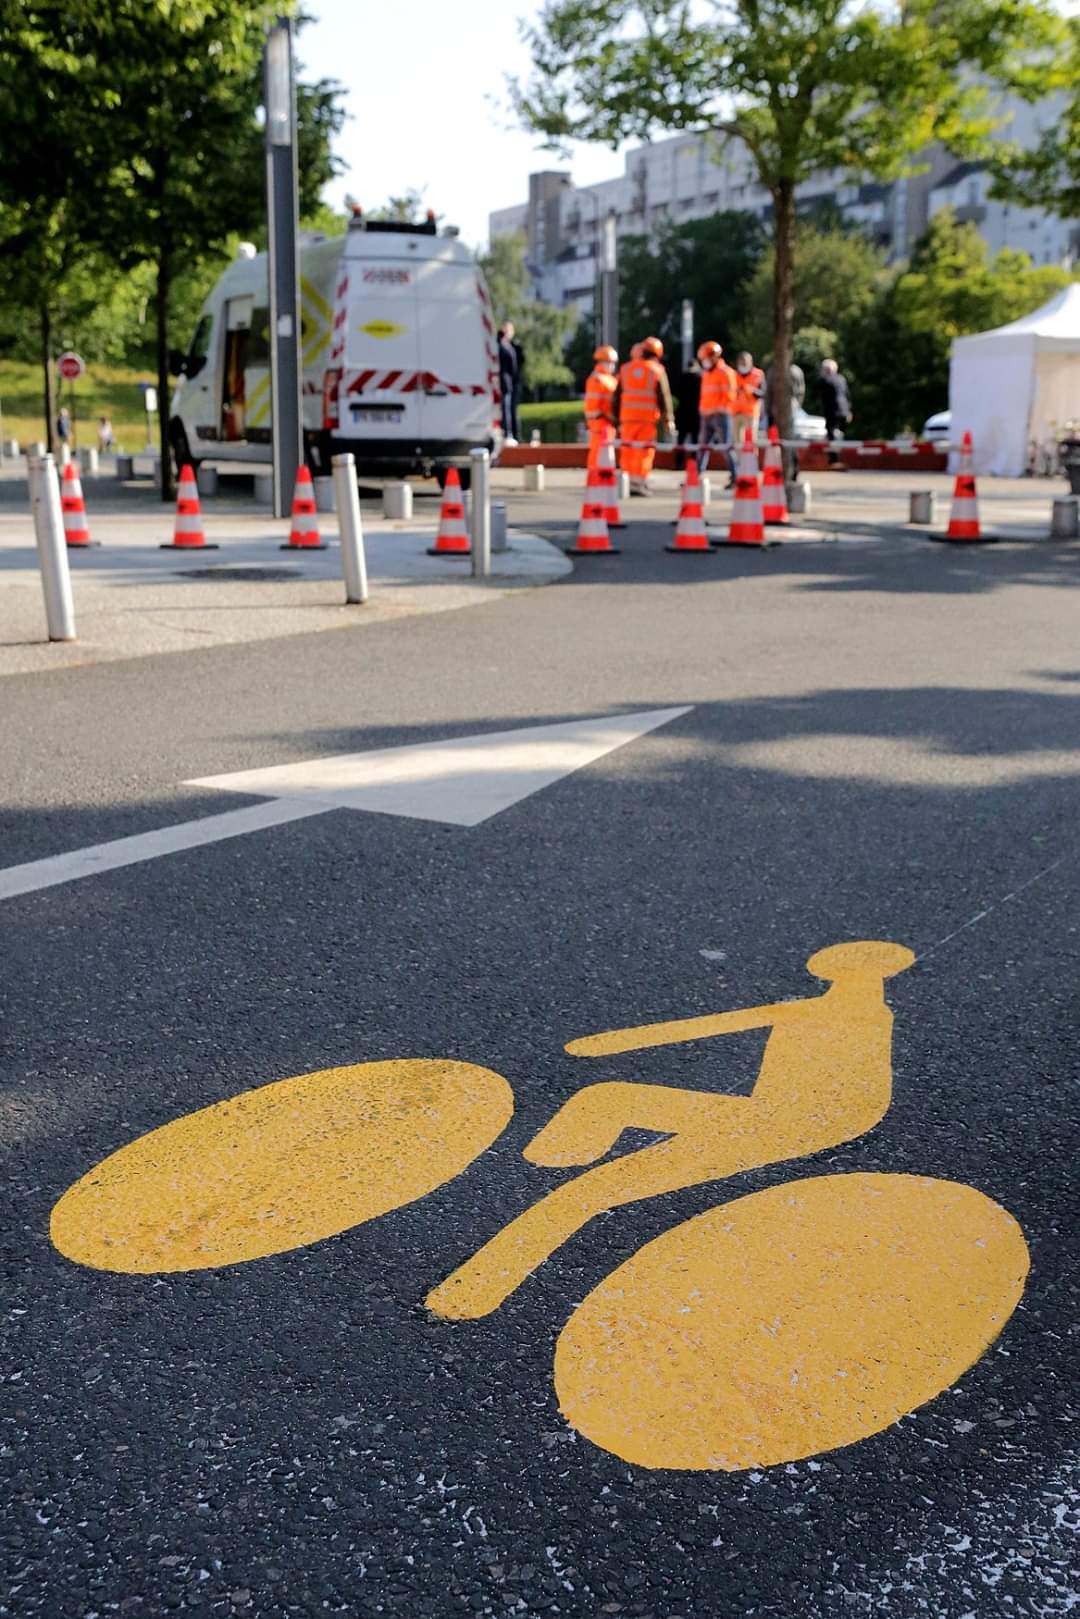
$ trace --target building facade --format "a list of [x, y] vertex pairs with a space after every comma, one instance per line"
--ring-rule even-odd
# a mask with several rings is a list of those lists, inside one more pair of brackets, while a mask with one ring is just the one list
[[[628, 151], [622, 175], [585, 187], [575, 187], [570, 172], [550, 169], [530, 175], [528, 202], [494, 211], [488, 218], [491, 237], [524, 232], [535, 294], [543, 301], [562, 306], [576, 305], [581, 316], [592, 312], [604, 222], [612, 216], [617, 239], [652, 234], [666, 222], [682, 223], [727, 210], [749, 211], [766, 220], [773, 210], [769, 193], [758, 183], [749, 154], [738, 140], [723, 141], [710, 134], [682, 134]], [[976, 223], [993, 253], [1003, 246], [1024, 248], [1036, 263], [1072, 263], [1080, 259], [1080, 222], [1061, 220], [1044, 212], [990, 200], [986, 165], [959, 164], [941, 148], [925, 152], [919, 174], [890, 183], [861, 182], [846, 172], [824, 173], [801, 185], [796, 196], [801, 211], [828, 204], [877, 242], [892, 260], [905, 258], [932, 215], [948, 205]], [[1019, 103], [1003, 106], [1002, 136], [1030, 145], [1061, 108], [1058, 101], [1032, 108]]]

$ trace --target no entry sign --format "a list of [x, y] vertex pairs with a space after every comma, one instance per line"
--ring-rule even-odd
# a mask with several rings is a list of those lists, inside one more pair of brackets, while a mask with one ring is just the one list
[[57, 365], [59, 373], [62, 378], [73, 381], [81, 377], [86, 369], [81, 357], [73, 351], [66, 351], [58, 357]]

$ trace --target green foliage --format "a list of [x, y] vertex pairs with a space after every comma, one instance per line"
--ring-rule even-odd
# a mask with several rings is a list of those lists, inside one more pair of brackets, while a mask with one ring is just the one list
[[495, 238], [487, 251], [477, 256], [488, 286], [498, 327], [511, 320], [525, 354], [525, 390], [530, 397], [540, 398], [546, 390], [567, 389], [573, 383], [573, 374], [564, 358], [564, 349], [575, 322], [574, 309], [561, 309], [539, 302], [532, 294], [530, 276], [526, 261], [526, 241], [524, 235], [508, 235]]
[[720, 342], [729, 354], [744, 341], [751, 284], [765, 244], [764, 228], [756, 216], [741, 212], [720, 212], [699, 220], [679, 224], [668, 223], [652, 237], [630, 238], [620, 244], [619, 336], [621, 353], [628, 354], [630, 345], [646, 335], [658, 335], [672, 355], [679, 353], [682, 299], [694, 300], [696, 343], [709, 338]]
[[906, 427], [919, 429], [927, 416], [947, 405], [950, 345], [954, 337], [994, 328], [1032, 312], [1072, 279], [1069, 271], [1053, 266], [1034, 267], [1027, 255], [1006, 249], [990, 261], [987, 247], [971, 223], [958, 224], [948, 209], [936, 214], [914, 250], [909, 266], [879, 288], [871, 303], [842, 326], [840, 348], [851, 382], [857, 429], [864, 434], [891, 434]]
[[520, 121], [557, 149], [571, 137], [616, 144], [660, 130], [714, 128], [747, 150], [760, 181], [772, 195], [776, 269], [771, 344], [778, 372], [777, 412], [787, 427], [787, 371], [794, 315], [791, 284], [796, 185], [814, 174], [833, 169], [890, 177], [902, 173], [915, 154], [935, 138], [968, 155], [982, 149], [993, 127], [984, 76], [1020, 78], [1033, 93], [1062, 25], [1049, 0], [920, 0], [891, 9], [854, 0], [733, 0], [719, 8], [693, 7], [684, 0], [548, 0], [536, 25], [526, 31], [535, 69], [529, 83], [512, 87]]
[[559, 443], [572, 444], [578, 442], [578, 428], [583, 420], [583, 400], [567, 400], [522, 404], [519, 411], [519, 419], [524, 441], [528, 442], [534, 429], [540, 429], [542, 443]]
[[1034, 149], [1025, 150], [1014, 143], [998, 143], [990, 155], [995, 179], [994, 194], [1030, 206], [1040, 206], [1067, 219], [1080, 218], [1080, 15], [1073, 15], [1062, 22], [1063, 36], [1047, 70], [1040, 71], [1035, 88], [1039, 94], [1053, 88], [1066, 90], [1067, 98], [1061, 114], [1044, 133]]
[[[111, 418], [118, 446], [131, 453], [144, 447], [147, 425], [140, 384], [153, 381], [152, 370], [88, 362], [87, 371], [74, 386], [76, 423], [79, 444], [96, 444], [97, 417], [104, 413]], [[14, 436], [23, 444], [45, 438], [39, 367], [35, 362], [0, 358], [0, 402], [3, 414], [3, 435]], [[69, 404], [72, 391], [70, 383], [62, 383], [62, 400]]]
[[799, 328], [794, 334], [792, 348], [794, 361], [803, 371], [808, 381], [817, 374], [824, 359], [837, 356], [839, 349], [839, 340], [836, 332], [825, 327], [812, 325]]
[[[836, 228], [821, 230], [801, 219], [797, 228], [793, 281], [794, 324], [800, 328], [815, 327], [837, 332], [869, 305], [885, 275], [885, 254], [862, 235]], [[759, 261], [747, 293], [748, 315], [740, 345], [749, 348], [763, 365], [772, 359], [775, 255], [770, 247]]]

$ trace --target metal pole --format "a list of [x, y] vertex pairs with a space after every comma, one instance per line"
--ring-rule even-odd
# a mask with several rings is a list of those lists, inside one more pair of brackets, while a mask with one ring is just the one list
[[491, 523], [489, 469], [489, 452], [485, 449], [473, 449], [470, 454], [472, 468], [471, 477], [471, 532], [472, 572], [474, 577], [485, 578], [490, 577], [491, 565]]
[[617, 257], [617, 224], [615, 211], [610, 209], [604, 221], [602, 271], [602, 342], [617, 348], [618, 340], [618, 280]]
[[363, 604], [369, 597], [365, 554], [354, 457], [350, 452], [332, 456], [332, 466], [339, 525], [339, 532], [347, 603]]
[[298, 184], [296, 134], [296, 115], [291, 18], [282, 16], [268, 34], [264, 62], [266, 121], [267, 189], [273, 484], [273, 516], [283, 518], [289, 511], [297, 472], [303, 457], [301, 387], [298, 241]]
[[683, 299], [681, 311], [681, 328], [682, 368], [683, 372], [689, 371], [693, 356], [694, 322], [694, 302], [689, 299]]
[[76, 639], [74, 609], [58, 479], [53, 455], [47, 454], [39, 459], [31, 460], [28, 467], [32, 508], [48, 631], [49, 641], [72, 641]]

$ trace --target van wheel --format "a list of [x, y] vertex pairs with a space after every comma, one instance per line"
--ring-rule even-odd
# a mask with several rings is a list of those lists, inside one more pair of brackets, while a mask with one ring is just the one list
[[[462, 490], [467, 491], [471, 484], [471, 467], [458, 467], [458, 472]], [[445, 489], [447, 474], [449, 469], [445, 467], [436, 468], [436, 477], [441, 490]]]
[[197, 472], [197, 466], [192, 457], [190, 447], [185, 430], [179, 422], [174, 422], [170, 428], [170, 443], [177, 476], [185, 465], [190, 465]]

